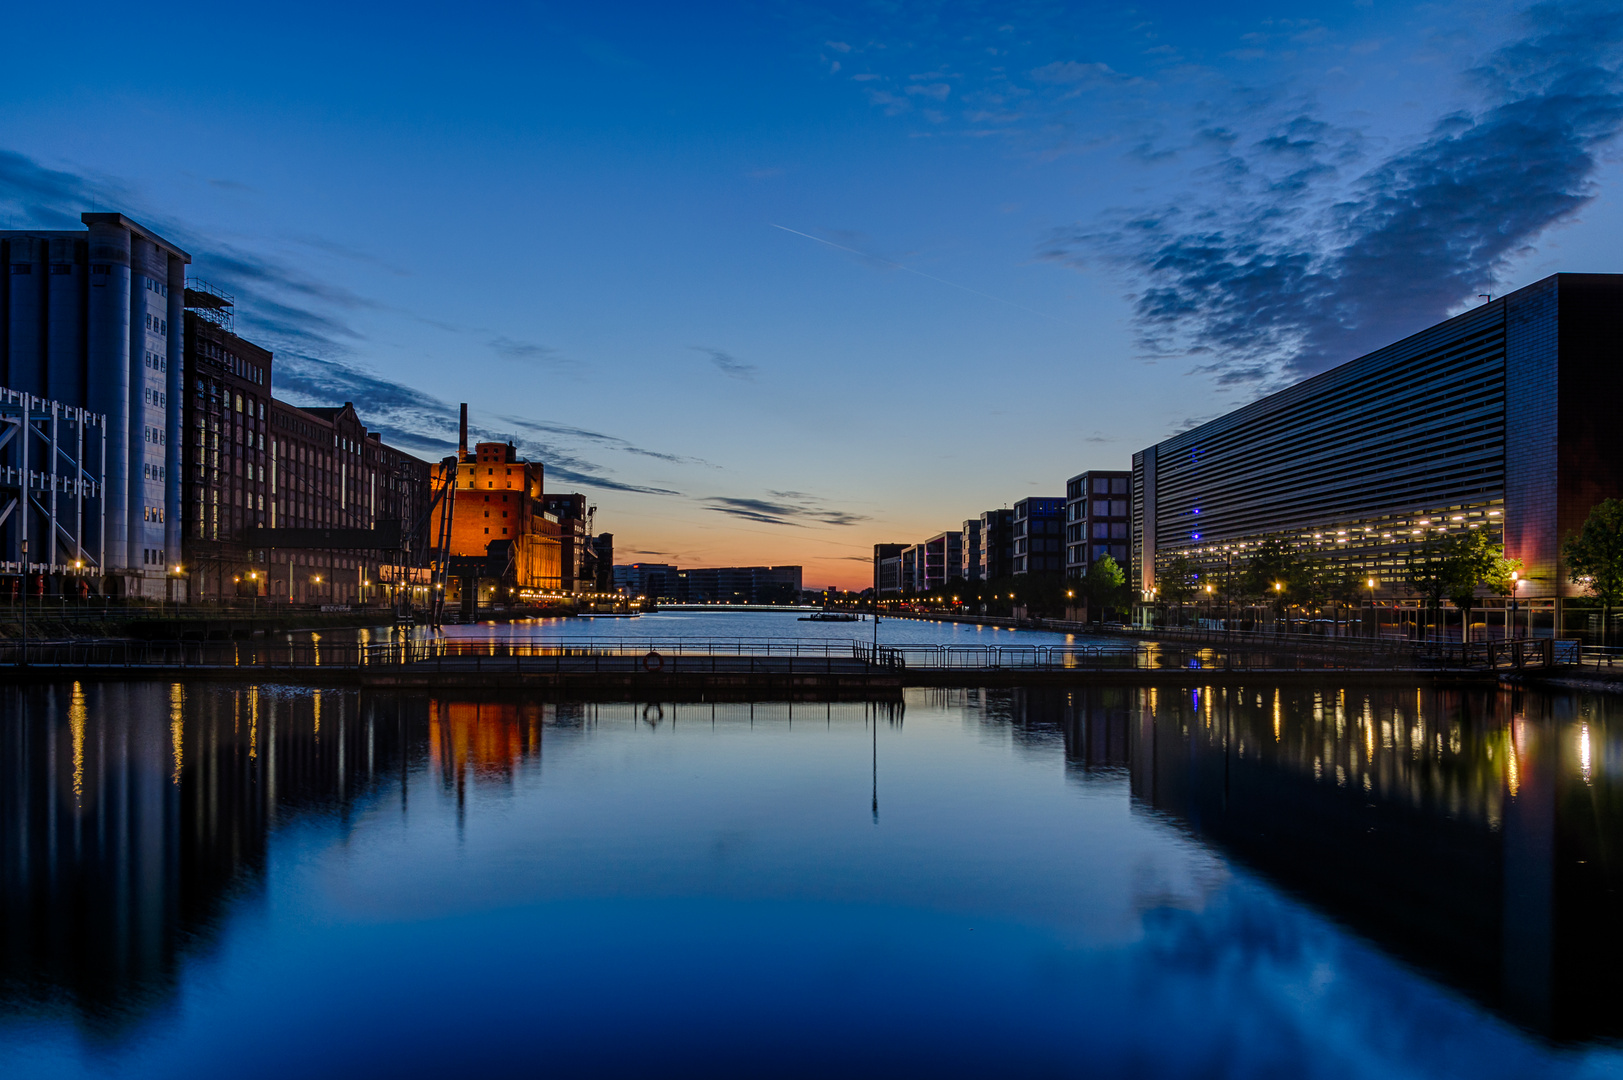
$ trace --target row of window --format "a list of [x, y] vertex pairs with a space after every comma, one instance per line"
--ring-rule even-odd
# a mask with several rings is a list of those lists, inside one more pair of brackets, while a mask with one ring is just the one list
[[163, 336], [167, 336], [167, 321], [149, 313], [145, 315], [146, 329], [156, 332]]
[[142, 280], [147, 291], [156, 292], [161, 296], [168, 297], [168, 292], [167, 285], [150, 277], [143, 276]]
[[144, 395], [145, 404], [159, 408], [166, 408], [166, 394], [149, 388], [144, 388]]
[[144, 427], [145, 437], [145, 442], [151, 444], [166, 445], [166, 433], [160, 428], [148, 425]]
[[144, 512], [143, 520], [147, 522], [158, 523], [162, 523], [164, 519], [164, 510], [160, 507], [153, 507], [149, 506], [143, 508]]
[[166, 467], [162, 465], [145, 464], [143, 467], [144, 471], [144, 479], [150, 481], [164, 481], [166, 474]]
[[161, 371], [167, 371], [167, 360], [165, 355], [148, 350], [145, 353], [145, 366], [149, 369], [155, 369]]

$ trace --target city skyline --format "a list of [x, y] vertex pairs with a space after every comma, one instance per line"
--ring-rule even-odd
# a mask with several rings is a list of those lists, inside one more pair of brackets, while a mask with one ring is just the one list
[[[508, 13], [449, 23], [328, 13], [263, 25], [239, 13], [94, 37], [97, 9], [85, 9], [67, 79], [50, 50], [20, 54], [0, 128], [0, 208], [7, 228], [57, 227], [86, 210], [127, 211], [192, 252], [191, 273], [237, 295], [239, 332], [275, 351], [279, 387], [298, 405], [354, 404], [390, 441], [431, 458], [455, 448], [455, 402], [469, 401], [481, 437], [509, 437], [547, 465], [549, 490], [585, 490], [622, 544], [616, 560], [702, 565], [804, 564], [808, 585], [865, 585], [876, 540], [918, 542], [987, 509], [1062, 492], [1069, 475], [1128, 467], [1133, 452], [1303, 376], [1363, 354], [1549, 272], [1605, 272], [1620, 217], [1613, 140], [1623, 115], [1617, 64], [1623, 17], [1596, 3], [1520, 7], [1444, 3], [1406, 12], [1355, 3], [1282, 19], [1261, 4], [1216, 15], [1174, 3], [1118, 14], [1000, 10], [996, 19], [901, 9], [627, 15]], [[16, 16], [21, 38], [63, 40], [61, 21], [33, 10]], [[187, 65], [131, 63], [131, 56], [184, 54]]]

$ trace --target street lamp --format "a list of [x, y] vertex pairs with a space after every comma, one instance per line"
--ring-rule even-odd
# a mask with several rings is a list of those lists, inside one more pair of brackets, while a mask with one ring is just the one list
[[[1276, 581], [1274, 585], [1276, 593], [1276, 599], [1282, 601], [1282, 595], [1284, 587], [1283, 582], [1278, 582]], [[1276, 632], [1281, 632], [1283, 631], [1278, 631], [1277, 620], [1276, 621]]]
[[1511, 575], [1512, 590], [1511, 609], [1511, 637], [1520, 632], [1517, 623], [1517, 618], [1519, 603], [1519, 587], [1522, 582], [1518, 571], [1512, 570]]
[[[1374, 593], [1376, 586], [1376, 579], [1372, 577], [1367, 579], [1367, 586], [1369, 590], [1370, 598], [1370, 608], [1372, 615], [1372, 623], [1374, 620]], [[1379, 636], [1373, 634], [1370, 636]], [[1378, 629], [1378, 625], [1374, 629]]]
[[22, 649], [20, 666], [27, 667], [28, 627], [27, 603], [29, 587], [29, 576], [28, 541], [24, 538], [21, 542], [22, 576]]

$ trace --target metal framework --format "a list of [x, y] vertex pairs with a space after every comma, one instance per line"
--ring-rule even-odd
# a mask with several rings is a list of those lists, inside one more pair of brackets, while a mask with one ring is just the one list
[[23, 543], [28, 543], [27, 567], [32, 573], [104, 573], [107, 416], [0, 386], [0, 573], [23, 572]]

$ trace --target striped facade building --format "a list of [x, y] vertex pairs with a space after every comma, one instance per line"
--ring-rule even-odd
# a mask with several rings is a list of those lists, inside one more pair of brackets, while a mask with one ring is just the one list
[[1207, 571], [1240, 566], [1259, 542], [1274, 537], [1374, 585], [1371, 601], [1402, 604], [1412, 599], [1406, 581], [1410, 557], [1427, 538], [1461, 529], [1485, 529], [1525, 566], [1519, 600], [1548, 626], [1559, 626], [1562, 601], [1581, 593], [1561, 565], [1561, 541], [1581, 526], [1595, 502], [1623, 494], [1623, 427], [1616, 414], [1623, 397], [1623, 275], [1554, 275], [1147, 448], [1132, 458], [1132, 578], [1145, 600], [1154, 598], [1157, 570], [1180, 553]]

